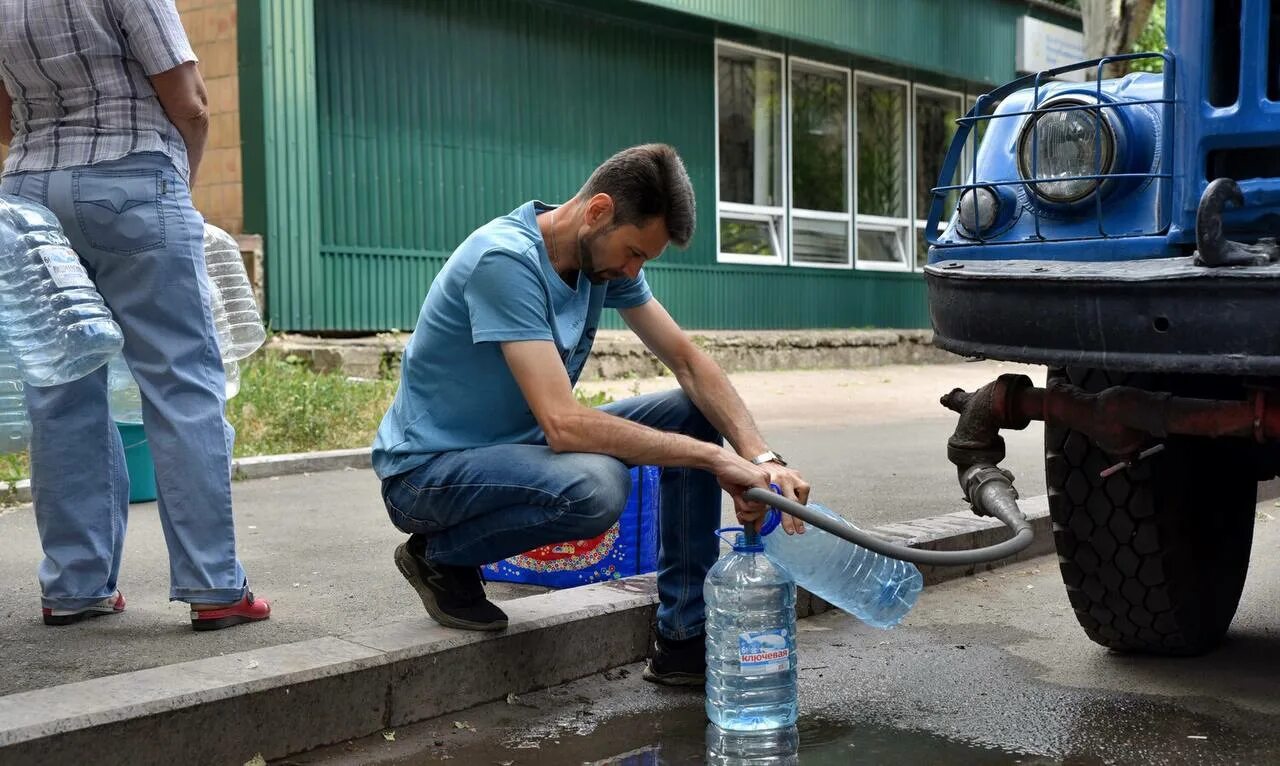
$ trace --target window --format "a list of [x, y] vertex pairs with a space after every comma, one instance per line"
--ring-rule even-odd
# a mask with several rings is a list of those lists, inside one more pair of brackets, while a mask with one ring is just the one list
[[787, 205], [784, 169], [784, 102], [781, 55], [735, 46], [719, 45], [717, 49], [717, 93], [719, 216], [719, 252], [721, 261], [769, 265], [784, 263], [787, 244], [785, 222]]
[[[958, 128], [956, 120], [963, 115], [963, 97], [959, 94], [915, 85], [914, 92], [915, 187], [916, 246], [915, 261], [918, 268], [924, 266], [928, 258], [928, 245], [925, 237], [928, 213], [934, 200], [931, 190], [936, 186], [945, 184], [940, 179], [943, 163]], [[939, 225], [939, 233], [945, 228], [958, 199], [956, 191], [947, 195]], [[957, 167], [954, 179], [947, 183], [958, 184], [962, 175], [962, 167]], [[960, 164], [965, 165], [962, 157]]]
[[857, 263], [861, 268], [905, 270], [910, 268], [910, 253], [913, 243], [909, 235], [912, 228], [908, 190], [910, 183], [907, 84], [858, 72], [856, 85], [857, 179]]
[[[732, 43], [716, 42], [715, 55], [717, 146], [717, 244], [719, 262], [772, 266], [910, 271], [922, 268], [928, 259], [927, 219], [945, 159], [958, 128], [956, 121], [977, 101], [972, 96]], [[976, 145], [986, 125], [980, 124], [964, 150], [953, 183], [959, 184], [971, 175]], [[946, 196], [940, 231], [951, 218], [959, 195], [953, 191]]]
[[791, 261], [794, 265], [847, 268], [851, 267], [850, 232], [851, 216], [849, 130], [849, 71], [793, 58], [790, 63], [791, 153]]

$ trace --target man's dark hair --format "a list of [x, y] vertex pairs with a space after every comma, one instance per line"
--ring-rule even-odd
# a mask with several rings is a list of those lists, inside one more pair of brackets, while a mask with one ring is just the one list
[[684, 165], [674, 148], [664, 144], [646, 144], [625, 149], [612, 156], [595, 170], [579, 193], [584, 200], [600, 193], [608, 194], [614, 202], [613, 225], [628, 225], [643, 226], [655, 217], [661, 217], [665, 223], [670, 240], [683, 249], [687, 245], [695, 230], [696, 208], [694, 193]]

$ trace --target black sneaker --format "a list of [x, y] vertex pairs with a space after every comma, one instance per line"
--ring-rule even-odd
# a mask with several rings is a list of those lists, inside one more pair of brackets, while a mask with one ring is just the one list
[[643, 672], [643, 679], [652, 683], [669, 686], [701, 686], [705, 684], [706, 664], [705, 634], [681, 640], [667, 639], [655, 630], [654, 635], [653, 653]]
[[[496, 631], [508, 628], [508, 616], [486, 597], [479, 568], [452, 566], [434, 563], [422, 555], [419, 541], [412, 535], [410, 540], [397, 547], [394, 558], [398, 569], [418, 593], [428, 614], [442, 625], [452, 628], [482, 631]], [[418, 551], [411, 553], [411, 546]]]

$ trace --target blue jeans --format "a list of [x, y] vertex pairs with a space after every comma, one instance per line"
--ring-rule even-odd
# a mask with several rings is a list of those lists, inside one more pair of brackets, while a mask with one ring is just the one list
[[[155, 462], [160, 517], [170, 557], [171, 599], [199, 603], [232, 603], [243, 597], [246, 577], [236, 555], [230, 490], [232, 429], [224, 417], [225, 377], [212, 320], [210, 286], [204, 265], [202, 217], [193, 207], [188, 186], [165, 156], [149, 153], [67, 170], [11, 174], [0, 180], [0, 192], [43, 204], [54, 212], [124, 334], [124, 356], [141, 390], [145, 431]], [[66, 385], [26, 389], [33, 431], [30, 449], [35, 516], [45, 556], [38, 570], [45, 608], [80, 609], [111, 595], [116, 591], [127, 519], [129, 489], [122, 442], [108, 411], [106, 367]]]
[[[393, 524], [403, 531], [426, 536], [426, 555], [434, 561], [454, 566], [481, 566], [548, 544], [594, 537], [608, 530], [620, 518], [630, 491], [629, 467], [613, 457], [588, 453], [556, 453], [543, 444], [511, 444], [433, 454], [420, 467], [383, 481], [382, 494]], [[700, 635], [705, 621], [703, 587], [705, 576], [718, 557], [718, 540], [713, 533], [720, 521], [720, 488], [713, 474], [686, 468], [664, 468], [660, 481], [660, 523], [658, 631], [671, 640]], [[707, 442], [722, 443], [721, 436], [681, 390], [628, 399], [600, 407], [603, 411], [659, 430], [681, 433]]]

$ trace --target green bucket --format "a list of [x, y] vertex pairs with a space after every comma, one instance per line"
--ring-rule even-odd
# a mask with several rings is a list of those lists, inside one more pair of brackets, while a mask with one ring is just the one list
[[157, 497], [154, 463], [142, 424], [129, 424], [116, 422], [124, 447], [127, 471], [130, 483], [129, 503], [134, 503], [155, 501]]

